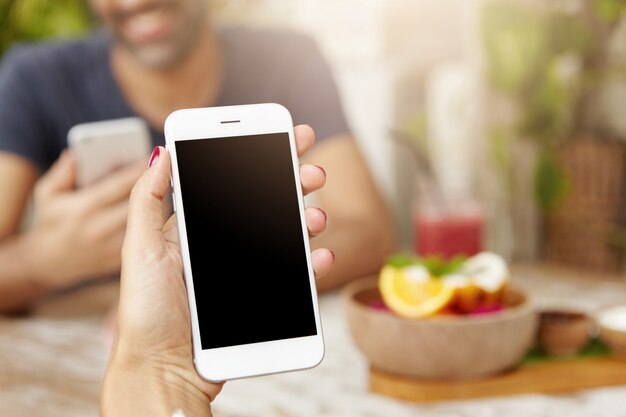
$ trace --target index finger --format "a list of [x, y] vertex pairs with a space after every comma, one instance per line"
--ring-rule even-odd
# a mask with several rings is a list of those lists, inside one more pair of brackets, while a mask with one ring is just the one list
[[294, 128], [296, 146], [297, 150], [298, 157], [302, 157], [314, 144], [315, 140], [315, 135], [314, 131], [310, 126], [306, 125], [299, 125]]
[[110, 174], [106, 177], [92, 185], [80, 189], [77, 191], [88, 199], [91, 207], [101, 207], [111, 205], [128, 198], [132, 188], [145, 169], [145, 162], [138, 162], [122, 168]]

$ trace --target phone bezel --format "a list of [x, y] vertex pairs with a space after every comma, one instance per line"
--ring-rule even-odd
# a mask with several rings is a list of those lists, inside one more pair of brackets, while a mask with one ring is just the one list
[[[309, 368], [313, 367], [320, 363], [324, 355], [324, 346], [314, 274], [312, 266], [308, 233], [304, 213], [305, 206], [300, 182], [299, 165], [291, 115], [286, 108], [279, 104], [268, 103], [260, 104], [178, 110], [169, 115], [165, 123], [166, 146], [171, 158], [173, 199], [176, 211], [191, 317], [195, 367], [200, 376], [211, 381], [220, 381]], [[299, 206], [304, 245], [316, 326], [317, 334], [312, 336], [202, 350], [186, 229], [175, 143], [179, 141], [203, 139], [222, 138], [271, 133], [288, 133], [290, 145], [297, 197]]]

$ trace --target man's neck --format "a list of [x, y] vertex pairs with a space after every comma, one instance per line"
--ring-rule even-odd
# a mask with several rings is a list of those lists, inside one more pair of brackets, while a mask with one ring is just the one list
[[171, 111], [182, 108], [209, 106], [217, 99], [222, 79], [222, 57], [217, 36], [211, 28], [207, 25], [200, 35], [196, 43], [182, 61], [174, 66], [166, 69], [155, 69], [142, 64], [123, 47], [117, 44], [113, 46], [111, 57], [113, 72], [126, 100], [136, 113], [145, 119], [157, 129], [161, 128], [166, 117]]

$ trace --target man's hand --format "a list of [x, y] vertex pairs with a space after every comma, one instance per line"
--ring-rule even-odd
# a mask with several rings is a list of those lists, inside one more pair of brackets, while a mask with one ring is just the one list
[[32, 227], [28, 233], [32, 261], [29, 266], [31, 278], [41, 286], [52, 290], [73, 284], [84, 279], [102, 276], [120, 271], [121, 258], [120, 254], [125, 231], [128, 208], [128, 198], [133, 185], [145, 168], [145, 162], [135, 164], [121, 169], [92, 185], [74, 190], [76, 175], [76, 163], [70, 151], [65, 151], [45, 175], [36, 183], [34, 195], [35, 213]]

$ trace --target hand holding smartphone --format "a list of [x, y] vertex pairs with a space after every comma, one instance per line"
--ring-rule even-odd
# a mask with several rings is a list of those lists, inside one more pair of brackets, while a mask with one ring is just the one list
[[201, 376], [212, 382], [312, 367], [322, 360], [324, 349], [304, 208], [291, 115], [285, 108], [276, 104], [254, 105], [182, 110], [170, 114], [165, 125], [166, 144], [172, 160], [173, 201], [175, 206], [191, 315], [195, 366]]

